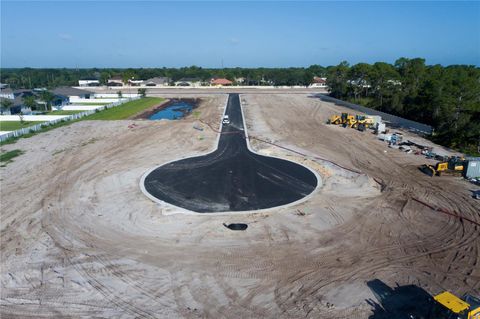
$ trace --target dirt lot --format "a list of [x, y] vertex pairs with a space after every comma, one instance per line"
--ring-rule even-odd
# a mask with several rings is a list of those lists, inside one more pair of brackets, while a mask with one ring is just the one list
[[[198, 216], [175, 214], [175, 208], [155, 204], [141, 193], [139, 183], [142, 174], [150, 168], [181, 157], [205, 153], [215, 148], [217, 135], [202, 123], [204, 131], [194, 129], [201, 124], [193, 115], [183, 121], [143, 121], [80, 122], [5, 146], [4, 150], [21, 149], [27, 152], [1, 170], [1, 318], [19, 317], [198, 318], [368, 318], [378, 301], [366, 283], [378, 279], [390, 286], [416, 285], [432, 294], [447, 289], [458, 294], [480, 292], [479, 229], [474, 224], [437, 212], [412, 198], [455, 212], [480, 222], [479, 205], [471, 196], [472, 185], [458, 178], [446, 177], [431, 178], [420, 172], [416, 166], [425, 162], [425, 158], [390, 149], [371, 134], [323, 124], [329, 115], [342, 109], [304, 94], [242, 94], [249, 134], [307, 155], [302, 156], [251, 138], [250, 142], [261, 154], [272, 154], [308, 165], [322, 177], [322, 185], [310, 199], [295, 206], [246, 215]], [[218, 127], [226, 95], [206, 96], [198, 109], [201, 119]], [[246, 232], [233, 232], [222, 226], [224, 222], [245, 222], [250, 225]], [[327, 159], [343, 167], [316, 158]]]

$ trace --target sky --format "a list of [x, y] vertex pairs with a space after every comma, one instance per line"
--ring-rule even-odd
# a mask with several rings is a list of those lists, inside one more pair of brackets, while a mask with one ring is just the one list
[[1, 17], [0, 66], [5, 67], [178, 67], [195, 65], [203, 67], [293, 67], [317, 64], [325, 66], [337, 64], [345, 60], [352, 64], [361, 62], [372, 63], [379, 61], [392, 63], [400, 57], [423, 57], [428, 64], [470, 64], [480, 66], [480, 2], [436, 2], [378, 1], [374, 2], [280, 1], [247, 2], [221, 1], [212, 2], [118, 1], [36, 1], [0, 0]]

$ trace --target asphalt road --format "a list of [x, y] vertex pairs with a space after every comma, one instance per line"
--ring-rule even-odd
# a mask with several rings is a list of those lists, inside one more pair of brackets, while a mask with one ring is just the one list
[[146, 190], [156, 198], [171, 204], [193, 211], [202, 213], [232, 211], [242, 211], [263, 209], [282, 205], [296, 201], [311, 193], [317, 185], [317, 177], [308, 169], [290, 161], [259, 155], [251, 152], [247, 146], [244, 133], [244, 126], [238, 94], [230, 94], [226, 112], [229, 116], [231, 123], [223, 126], [217, 149], [210, 154], [181, 160], [164, 165], [154, 170], [145, 178], [144, 185]]

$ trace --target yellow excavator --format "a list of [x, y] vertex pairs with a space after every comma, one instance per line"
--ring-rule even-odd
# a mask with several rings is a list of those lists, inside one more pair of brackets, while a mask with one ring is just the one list
[[434, 296], [434, 304], [430, 318], [435, 319], [480, 319], [480, 299], [477, 298], [470, 295], [467, 295], [462, 299], [447, 291], [446, 291]]
[[354, 116], [347, 113], [343, 113], [340, 115], [336, 114], [331, 116], [327, 122], [327, 124], [333, 124], [335, 125], [346, 124], [351, 121], [355, 118]]
[[455, 175], [460, 176], [462, 175], [465, 169], [466, 163], [464, 158], [458, 157], [450, 157], [447, 161], [443, 161], [439, 162], [434, 165], [425, 164], [420, 168], [423, 172], [431, 176], [451, 175]]

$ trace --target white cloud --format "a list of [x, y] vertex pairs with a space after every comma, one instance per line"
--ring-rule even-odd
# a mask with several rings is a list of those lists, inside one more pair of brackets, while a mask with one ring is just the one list
[[58, 36], [61, 40], [68, 41], [72, 40], [72, 38], [73, 38], [71, 34], [65, 33], [59, 33]]
[[237, 38], [233, 37], [229, 39], [229, 43], [235, 45], [239, 43], [241, 41]]

